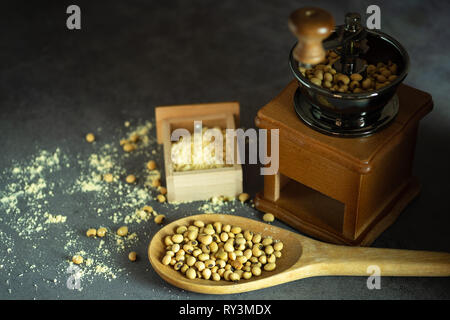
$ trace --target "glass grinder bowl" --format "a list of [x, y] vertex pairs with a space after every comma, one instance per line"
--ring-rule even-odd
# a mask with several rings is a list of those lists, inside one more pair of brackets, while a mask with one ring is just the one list
[[[342, 93], [326, 89], [314, 84], [299, 71], [299, 62], [295, 59], [293, 53], [295, 46], [291, 50], [289, 60], [290, 67], [299, 85], [294, 97], [294, 107], [299, 117], [309, 126], [316, 130], [329, 135], [348, 137], [356, 137], [369, 135], [387, 126], [395, 117], [398, 111], [399, 102], [396, 93], [397, 88], [407, 75], [409, 68], [409, 58], [408, 54], [401, 44], [393, 38], [381, 31], [364, 29], [364, 41], [367, 48], [365, 52], [359, 55], [359, 59], [365, 63], [365, 67], [370, 64], [375, 65], [379, 62], [386, 63], [390, 60], [397, 65], [397, 78], [387, 85], [381, 88], [372, 91], [359, 93]], [[338, 30], [342, 30], [343, 26], [338, 26], [323, 43], [326, 50], [332, 43], [339, 42]], [[365, 75], [364, 69], [360, 75]]]

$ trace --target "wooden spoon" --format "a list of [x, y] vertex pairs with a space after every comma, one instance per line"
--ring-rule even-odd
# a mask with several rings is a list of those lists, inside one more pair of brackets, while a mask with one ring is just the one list
[[[374, 265], [380, 267], [380, 276], [450, 276], [450, 253], [407, 250], [387, 249], [341, 246], [328, 244], [261, 222], [239, 216], [220, 214], [201, 214], [180, 219], [168, 224], [155, 234], [148, 248], [149, 259], [155, 271], [165, 280], [173, 285], [186, 290], [209, 294], [230, 294], [256, 290], [308, 277], [332, 275], [361, 276], [371, 276], [367, 270], [369, 266]], [[277, 268], [273, 271], [264, 271], [260, 276], [234, 283], [226, 280], [215, 281], [202, 279], [189, 280], [181, 272], [174, 270], [172, 266], [163, 265], [161, 261], [165, 253], [164, 236], [175, 234], [175, 230], [178, 226], [191, 224], [195, 220], [200, 220], [206, 223], [212, 223], [219, 221], [225, 224], [235, 225], [266, 236], [271, 236], [275, 239], [281, 240], [284, 244], [281, 258], [277, 259]]]

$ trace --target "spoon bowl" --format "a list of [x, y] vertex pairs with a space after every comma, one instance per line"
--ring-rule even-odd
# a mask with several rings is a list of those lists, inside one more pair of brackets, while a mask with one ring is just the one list
[[[354, 275], [369, 276], [368, 267], [374, 265], [379, 266], [382, 276], [450, 276], [450, 254], [446, 253], [407, 250], [349, 247], [327, 244], [269, 224], [243, 217], [225, 214], [202, 214], [187, 217], [177, 220], [165, 226], [153, 236], [148, 249], [148, 256], [151, 264], [156, 272], [167, 282], [177, 287], [190, 291], [209, 294], [227, 294], [245, 292], [269, 287], [303, 278], [324, 275]], [[185, 275], [169, 266], [162, 264], [161, 260], [165, 254], [164, 237], [174, 234], [177, 227], [191, 224], [196, 220], [200, 220], [207, 224], [217, 222], [238, 226], [256, 233], [260, 233], [264, 236], [270, 236], [274, 239], [282, 241], [284, 245], [281, 257], [276, 261], [277, 267], [272, 271], [263, 271], [261, 275], [247, 280], [242, 279], [237, 282], [232, 282], [224, 280], [217, 281], [201, 279], [188, 279]]]

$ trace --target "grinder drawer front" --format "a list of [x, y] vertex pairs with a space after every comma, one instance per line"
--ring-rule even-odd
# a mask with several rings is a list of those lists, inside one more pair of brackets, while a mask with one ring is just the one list
[[289, 140], [284, 139], [279, 148], [279, 169], [281, 173], [315, 190], [343, 203], [347, 203], [355, 198], [358, 193], [358, 188], [359, 174], [341, 165], [314, 153], [295, 144]]

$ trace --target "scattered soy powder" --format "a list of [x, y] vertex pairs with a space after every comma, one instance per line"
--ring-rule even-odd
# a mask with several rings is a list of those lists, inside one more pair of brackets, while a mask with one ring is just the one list
[[[161, 227], [153, 221], [154, 215], [141, 209], [145, 206], [152, 206], [155, 214], [163, 214], [170, 220], [171, 212], [182, 211], [184, 215], [213, 212], [232, 213], [246, 206], [233, 199], [215, 198], [210, 201], [200, 201], [193, 203], [160, 203], [155, 199], [159, 193], [154, 183], [158, 179], [163, 187], [163, 157], [162, 146], [157, 145], [153, 123], [148, 121], [142, 123], [130, 121], [125, 127], [118, 128], [112, 137], [102, 136], [100, 128], [95, 133], [96, 143], [87, 143], [84, 138], [77, 142], [82, 150], [74, 155], [70, 145], [56, 146], [52, 149], [44, 150], [38, 148], [22, 159], [11, 159], [10, 165], [0, 170], [0, 282], [0, 297], [4, 297], [4, 293], [12, 296], [26, 283], [25, 279], [32, 279], [33, 285], [28, 291], [38, 298], [41, 288], [66, 289], [70, 279], [80, 280], [80, 290], [84, 290], [99, 281], [123, 281], [127, 283], [130, 271], [124, 261], [128, 262], [128, 253], [139, 247], [146, 248], [151, 237]], [[138, 135], [135, 151], [124, 153], [119, 140]], [[108, 229], [104, 237], [86, 237], [86, 230], [101, 227]], [[125, 237], [117, 236], [116, 229], [126, 224], [131, 232]], [[138, 178], [134, 184], [126, 184], [125, 177], [129, 174], [133, 174]], [[71, 261], [74, 255], [83, 256], [83, 263], [76, 265]], [[150, 159], [157, 163], [155, 170], [150, 170], [145, 166]], [[113, 179], [105, 180], [104, 175], [111, 175]]]

